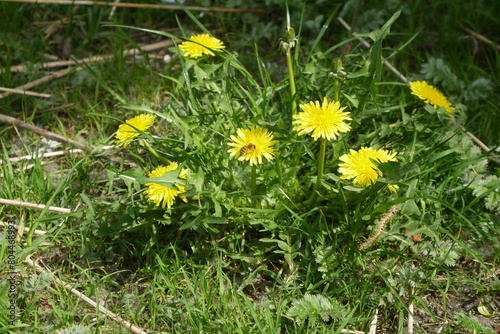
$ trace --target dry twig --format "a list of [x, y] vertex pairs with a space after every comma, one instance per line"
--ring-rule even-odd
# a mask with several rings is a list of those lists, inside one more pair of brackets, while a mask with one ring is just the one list
[[413, 318], [414, 310], [414, 304], [412, 303], [411, 302], [408, 308], [408, 334], [413, 334], [414, 324], [414, 316]]
[[33, 96], [40, 97], [48, 98], [52, 97], [52, 95], [43, 93], [39, 93], [25, 90], [8, 88], [4, 87], [0, 87], [0, 91], [3, 91], [11, 93], [18, 94]]
[[376, 309], [375, 312], [375, 314], [370, 325], [370, 329], [368, 334], [376, 334], [377, 325], [378, 319], [378, 309]]
[[185, 6], [183, 7], [175, 5], [148, 4], [132, 3], [122, 3], [98, 1], [76, 0], [1, 0], [7, 2], [17, 2], [43, 4], [74, 5], [72, 6], [82, 5], [116, 7], [139, 8], [173, 10], [183, 10], [185, 9], [191, 11], [214, 12], [241, 12], [264, 13], [269, 12], [264, 9], [251, 9], [229, 8], [206, 7], [192, 6]]
[[77, 103], [69, 103], [71, 104], [62, 105], [46, 109], [42, 110], [39, 111], [42, 113], [44, 113], [54, 111], [63, 110], [77, 105]]
[[[11, 226], [19, 230], [20, 229], [21, 229], [25, 232], [29, 232], [30, 230], [30, 228], [29, 227], [25, 227], [18, 225], [9, 223], [1, 222], [0, 220], [0, 226], [6, 227]], [[46, 231], [40, 230], [36, 230], [35, 228], [34, 233], [34, 234], [39, 235], [43, 235], [47, 233]]]
[[365, 334], [365, 332], [354, 330], [349, 330], [343, 329], [342, 328], [341, 333], [357, 334]]
[[59, 278], [54, 275], [52, 273], [48, 268], [46, 269], [42, 267], [28, 257], [23, 261], [28, 265], [35, 268], [37, 272], [42, 273], [47, 273], [52, 274], [55, 283], [63, 287], [75, 295], [80, 299], [95, 308], [98, 312], [102, 313], [122, 325], [126, 328], [137, 334], [148, 334], [140, 328], [129, 322], [125, 320], [116, 314], [104, 307], [99, 305], [93, 300], [74, 288], [70, 285], [61, 281]]
[[[37, 209], [42, 210], [46, 208], [46, 206], [42, 204], [38, 204], [20, 201], [18, 200], [12, 200], [0, 198], [0, 203], [4, 204], [17, 206], [26, 208]], [[50, 206], [51, 207], [48, 207], [47, 211], [51, 212], [60, 213], [64, 214], [71, 213], [70, 209], [63, 208]]]
[[[22, 91], [27, 90], [39, 85], [59, 78], [62, 77], [68, 73], [73, 69], [71, 68], [67, 68], [69, 69], [66, 69], [51, 73], [51, 74], [42, 78], [36, 80], [15, 88], [16, 90], [20, 90]], [[11, 92], [7, 92], [3, 94], [0, 94], [0, 99], [1, 99], [14, 93]], [[78, 70], [80, 69], [75, 69]]]
[[[99, 63], [111, 60], [116, 56], [112, 54], [106, 54], [108, 55], [103, 55], [71, 60], [57, 61], [42, 64], [38, 67], [46, 69], [67, 66], [71, 66], [79, 64], [95, 63]], [[166, 48], [173, 45], [175, 41], [167, 40], [142, 46], [138, 50], [137, 48], [131, 49], [124, 51], [123, 56], [135, 55], [141, 53], [141, 51], [148, 52], [160, 49]], [[23, 65], [11, 66], [10, 71], [13, 72], [25, 72], [30, 70], [29, 66]], [[0, 98], [2, 97], [0, 94]]]
[[482, 35], [475, 32], [463, 26], [461, 27], [474, 38], [475, 38], [490, 45], [498, 50], [500, 50], [500, 45], [496, 44], [495, 42]]
[[[117, 6], [113, 6], [108, 17], [109, 19], [113, 19], [111, 18], [113, 17], [116, 10]], [[115, 3], [119, 3], [121, 1], [119, 0], [114, 0]]]
[[[395, 74], [404, 82], [407, 84], [408, 83], [408, 79], [402, 74], [388, 61], [384, 58], [382, 56], [382, 60], [385, 65]], [[351, 27], [340, 17], [338, 17], [338, 21], [347, 29], [345, 30], [351, 31]], [[369, 49], [370, 45], [367, 41], [360, 37], [356, 38], [366, 47]]]
[[93, 148], [81, 143], [46, 130], [24, 122], [16, 118], [0, 114], [0, 122], [4, 122], [12, 125], [16, 127], [24, 128], [25, 129], [36, 133], [40, 135], [56, 141], [68, 144], [83, 149], [90, 152]]
[[[40, 153], [41, 154], [34, 153], [32, 154], [19, 157], [9, 158], [8, 160], [11, 162], [17, 162], [27, 160], [32, 160], [40, 158], [40, 159], [49, 157], [53, 157], [62, 156], [68, 154], [76, 154], [84, 152], [82, 149], [73, 149], [71, 150], [65, 150], [52, 152]], [[0, 166], [3, 162], [4, 161], [0, 161]]]

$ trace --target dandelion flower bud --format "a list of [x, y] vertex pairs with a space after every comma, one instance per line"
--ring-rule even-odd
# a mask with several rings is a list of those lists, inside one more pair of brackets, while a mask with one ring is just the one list
[[280, 41], [279, 46], [280, 50], [284, 53], [289, 52], [295, 45], [298, 39], [296, 37], [294, 29], [290, 26], [288, 25], [285, 30]]

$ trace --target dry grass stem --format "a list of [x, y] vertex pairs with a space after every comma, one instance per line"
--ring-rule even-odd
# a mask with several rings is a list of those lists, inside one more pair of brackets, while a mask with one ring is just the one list
[[343, 333], [358, 334], [367, 334], [364, 332], [356, 331], [352, 331], [348, 329], [343, 329], [339, 332]]
[[[68, 68], [68, 69], [61, 70], [56, 72], [54, 72], [49, 75], [36, 80], [15, 88], [16, 90], [20, 90], [23, 91], [29, 89], [48, 82], [59, 78], [64, 76], [72, 70], [72, 68]], [[0, 94], [0, 99], [1, 99], [14, 93], [10, 92], [5, 92], [7, 93]], [[75, 69], [78, 70], [80, 69]]]
[[63, 105], [46, 109], [42, 110], [39, 111], [43, 113], [54, 111], [62, 110], [70, 108], [79, 105], [76, 103], [72, 103], [64, 105]]
[[[0, 198], [0, 203], [10, 205], [27, 208], [42, 210], [46, 208], [46, 206], [42, 204], [38, 204], [20, 201], [18, 200], [12, 200]], [[50, 206], [51, 207], [48, 207], [47, 211], [51, 212], [60, 213], [64, 214], [71, 213], [70, 209], [63, 208]]]
[[[473, 134], [468, 131], [463, 127], [461, 127], [462, 129], [465, 133], [468, 136], [479, 146], [486, 152], [493, 153], [491, 149], [480, 140]], [[500, 164], [500, 159], [495, 157], [489, 156], [490, 159], [494, 161], [498, 164]]]
[[[34, 154], [18, 157], [10, 158], [9, 161], [14, 163], [17, 162], [27, 160], [31, 160], [40, 158], [41, 159], [49, 157], [54, 157], [61, 156], [69, 154], [76, 154], [84, 152], [82, 149], [74, 149], [72, 150], [64, 150], [47, 153], [32, 153]], [[2, 161], [0, 161], [0, 166], [2, 163]]]
[[[108, 17], [109, 19], [113, 19], [111, 18], [113, 17], [116, 10], [117, 6], [113, 6]], [[119, 3], [121, 1], [119, 0], [114, 0], [115, 3]]]
[[480, 34], [475, 32], [474, 31], [463, 26], [462, 25], [462, 29], [463, 29], [472, 36], [472, 37], [477, 39], [490, 45], [498, 50], [500, 50], [500, 45]]
[[358, 334], [366, 334], [366, 333], [361, 331], [351, 330], [342, 329], [341, 332], [342, 333]]
[[[103, 149], [114, 147], [115, 146], [104, 146], [101, 148], [91, 147], [81, 143], [57, 134], [24, 122], [16, 118], [0, 114], [0, 122], [4, 122], [12, 125], [15, 127], [19, 127], [33, 132], [45, 137], [62, 143], [71, 145], [92, 153], [96, 153], [93, 151], [100, 151]], [[120, 163], [120, 159], [104, 155], [105, 158], [115, 162]]]
[[16, 2], [38, 4], [45, 4], [68, 5], [74, 6], [81, 5], [116, 7], [141, 8], [171, 10], [178, 10], [180, 11], [185, 9], [191, 11], [214, 12], [231, 12], [236, 13], [241, 12], [264, 13], [268, 11], [264, 9], [250, 9], [228, 8], [210, 7], [188, 6], [167, 5], [155, 4], [126, 3], [124, 3], [97, 1], [75, 0], [2, 0], [5, 2]]
[[[71, 60], [57, 61], [39, 64], [34, 66], [36, 68], [41, 68], [45, 69], [78, 65], [76, 64], [96, 63], [100, 63], [108, 61], [113, 59], [116, 55], [110, 54], [106, 55], [103, 55]], [[175, 43], [171, 40], [163, 41], [145, 45], [140, 47], [140, 49], [135, 48], [124, 51], [122, 55], [126, 56], [140, 54], [142, 50], [142, 52], [149, 52], [154, 51], [160, 49], [165, 49]], [[25, 65], [15, 65], [10, 68], [10, 72], [24, 72], [32, 70], [32, 68]], [[2, 97], [0, 94], [0, 98]]]
[[[140, 328], [125, 320], [116, 314], [104, 307], [99, 305], [93, 300], [88, 297], [68, 284], [63, 282], [58, 278], [53, 274], [54, 283], [63, 287], [75, 295], [80, 299], [95, 308], [99, 312], [107, 316], [113, 320], [119, 323], [134, 333], [139, 334], [148, 334]], [[28, 257], [23, 261], [28, 265], [35, 268], [37, 272], [42, 273], [52, 273], [51, 271], [42, 267]]]
[[[382, 56], [382, 60], [385, 65], [395, 74], [405, 83], [408, 84], [408, 79], [401, 73], [388, 61], [383, 57]], [[338, 21], [344, 26], [346, 30], [351, 31], [351, 28], [341, 17], [337, 17]], [[367, 41], [362, 38], [358, 37], [357, 39], [366, 47], [369, 49], [370, 45]]]
[[[12, 226], [17, 229], [21, 229], [25, 232], [29, 232], [30, 230], [30, 228], [21, 226], [19, 225], [2, 222], [0, 220], [0, 226], [6, 227], [8, 226]], [[34, 234], [39, 235], [43, 235], [47, 233], [46, 231], [40, 230], [34, 230]]]
[[374, 230], [372, 234], [364, 243], [359, 246], [360, 251], [361, 250], [365, 249], [370, 246], [376, 241], [387, 224], [389, 222], [392, 220], [399, 210], [399, 206], [398, 205], [394, 205], [389, 208], [389, 210], [382, 215], [376, 225]]
[[3, 91], [15, 94], [27, 95], [32, 96], [48, 98], [52, 97], [52, 95], [43, 93], [39, 93], [25, 90], [15, 89], [3, 87], [0, 87], [0, 91]]
[[367, 334], [376, 334], [378, 318], [378, 309], [376, 309], [375, 314], [370, 325], [369, 333]]
[[50, 139], [67, 144], [89, 151], [93, 148], [86, 146], [86, 145], [68, 138], [35, 126], [24, 122], [16, 118], [0, 114], [0, 122], [8, 123], [16, 127], [19, 127], [33, 132]]
[[411, 303], [408, 308], [408, 313], [409, 311], [408, 318], [408, 334], [413, 334], [414, 330], [414, 320], [413, 316], [414, 310], [414, 305], [415, 304]]

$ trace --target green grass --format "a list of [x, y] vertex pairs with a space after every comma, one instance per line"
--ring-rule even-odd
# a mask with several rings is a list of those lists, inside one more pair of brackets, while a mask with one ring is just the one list
[[[127, 147], [18, 162], [8, 160], [48, 146], [39, 136], [7, 125], [0, 127], [2, 148], [0, 198], [71, 208], [74, 213], [64, 214], [0, 205], [0, 221], [12, 220], [31, 229], [16, 240], [18, 287], [16, 328], [8, 328], [8, 319], [0, 316], [3, 332], [129, 333], [128, 329], [95, 310], [52, 279], [21, 262], [27, 256], [42, 260], [54, 275], [129, 322], [155, 333], [339, 333], [344, 329], [366, 331], [378, 311], [377, 333], [406, 333], [410, 304], [416, 311], [414, 333], [491, 332], [499, 323], [500, 302], [498, 295], [500, 184], [498, 165], [463, 132], [462, 125], [492, 149], [498, 149], [498, 48], [468, 35], [463, 26], [498, 43], [491, 31], [498, 31], [498, 4], [481, 1], [469, 4], [447, 1], [400, 3], [357, 0], [340, 3], [290, 1], [290, 21], [300, 39], [292, 52], [298, 104], [336, 97], [351, 115], [351, 130], [327, 142], [324, 175], [314, 200], [320, 142], [293, 132], [288, 74], [285, 55], [280, 53], [277, 45], [286, 25], [286, 8], [281, 1], [266, 1], [269, 14], [170, 12], [146, 9], [118, 9], [110, 20], [108, 8], [0, 3], [0, 9], [13, 18], [0, 24], [0, 53], [3, 87], [15, 87], [46, 74], [34, 67], [66, 40], [72, 46], [71, 55], [78, 59], [94, 55], [115, 54], [114, 61], [90, 64], [34, 90], [54, 95], [51, 99], [12, 95], [0, 100], [3, 113], [93, 146], [114, 145], [114, 134], [122, 122], [142, 113], [156, 114], [155, 124]], [[180, 56], [175, 46], [161, 52], [175, 56], [167, 63], [149, 57], [121, 57], [123, 49], [176, 36], [186, 38], [206, 29], [225, 42], [225, 51], [197, 61]], [[398, 162], [378, 165], [384, 177], [365, 189], [340, 178], [338, 157], [364, 146], [398, 152]], [[277, 151], [274, 159], [256, 167], [254, 179], [251, 166], [228, 156], [228, 143], [238, 128], [263, 127], [274, 133]], [[162, 209], [144, 197], [146, 176], [166, 159], [179, 162], [192, 173], [186, 181], [171, 174], [163, 179], [186, 185], [188, 202], [177, 199], [171, 209]], [[402, 81], [382, 64], [383, 56], [410, 80], [425, 80], [443, 91], [457, 109], [456, 118], [419, 100]], [[9, 306], [8, 241], [4, 227], [0, 245], [0, 308]], [[368, 49], [337, 22], [339, 14], [374, 46]], [[377, 221], [396, 204], [397, 212], [378, 233]], [[9, 66], [32, 63], [33, 69], [26, 73], [9, 72]], [[46, 36], [47, 22], [66, 19], [52, 35]], [[213, 6], [242, 8], [253, 4], [219, 1]], [[381, 235], [363, 250], [358, 247], [376, 232]], [[399, 192], [391, 194], [386, 185], [398, 183]], [[342, 73], [335, 67], [337, 59], [342, 59]], [[41, 237], [34, 229], [49, 231]], [[62, 105], [70, 105], [66, 109], [49, 110]], [[492, 316], [486, 318], [483, 304]]]

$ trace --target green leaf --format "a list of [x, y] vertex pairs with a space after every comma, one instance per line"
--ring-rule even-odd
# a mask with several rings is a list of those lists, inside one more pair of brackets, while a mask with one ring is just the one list
[[297, 300], [292, 303], [292, 307], [286, 313], [288, 317], [295, 318], [296, 322], [300, 324], [304, 323], [307, 318], [312, 326], [318, 323], [318, 318], [325, 322], [334, 319], [334, 320], [341, 319], [348, 313], [344, 307], [335, 300], [332, 300], [320, 295], [305, 294], [303, 298]]
[[138, 168], [132, 168], [117, 176], [121, 179], [122, 179], [129, 188], [134, 184], [138, 184], [137, 178], [145, 177], [144, 176], [144, 172], [142, 169]]
[[361, 192], [366, 188], [362, 187], [358, 187], [346, 185], [347, 186], [343, 186], [343, 190], [344, 189], [348, 191], [359, 192]]
[[210, 78], [213, 73], [223, 65], [221, 64], [199, 64], [196, 66], [194, 66], [194, 70], [196, 78], [197, 78], [198, 82], [202, 82]]
[[353, 34], [357, 37], [368, 37], [374, 41], [375, 42], [383, 40], [390, 32], [390, 29], [392, 25], [395, 21], [400, 15], [401, 11], [396, 11], [393, 15], [381, 28], [365, 34]]
[[491, 314], [486, 306], [482, 303], [480, 303], [477, 307], [478, 312], [482, 315], [486, 317], [491, 317], [495, 314]]
[[421, 212], [413, 199], [406, 201], [401, 210], [401, 213], [404, 214], [411, 216], [421, 216]]
[[179, 178], [180, 168], [176, 168], [178, 169], [172, 171], [166, 172], [163, 176], [159, 177], [145, 177], [141, 175], [136, 174], [138, 171], [129, 171], [128, 175], [123, 174], [129, 180], [133, 180], [141, 184], [151, 183], [155, 183], [163, 185], [167, 187], [176, 190], [180, 190], [174, 185], [176, 184], [185, 185], [186, 181], [187, 180]]
[[382, 182], [387, 183], [396, 183], [404, 179], [405, 175], [411, 171], [417, 169], [417, 165], [413, 163], [403, 164], [399, 162], [393, 162], [379, 163], [376, 161], [372, 160], [377, 167], [383, 174], [384, 180], [378, 179]]

